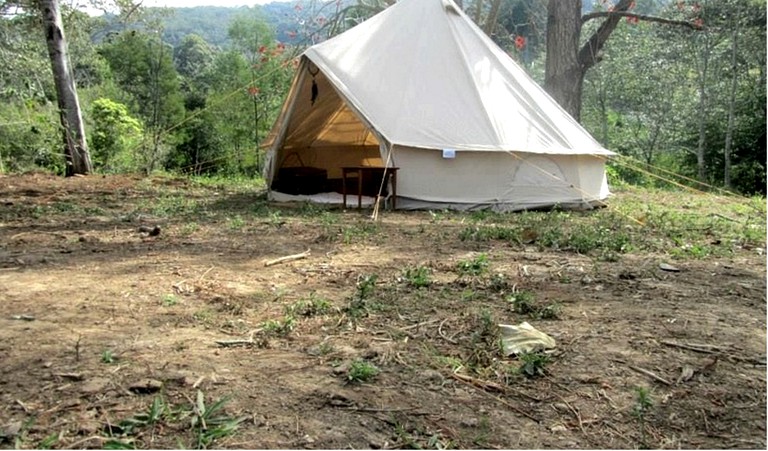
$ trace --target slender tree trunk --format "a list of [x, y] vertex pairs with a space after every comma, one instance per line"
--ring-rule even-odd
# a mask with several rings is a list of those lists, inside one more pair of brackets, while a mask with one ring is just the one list
[[69, 61], [63, 27], [58, 0], [38, 0], [37, 5], [42, 14], [44, 30], [57, 93], [59, 113], [65, 141], [66, 175], [85, 174], [92, 172], [92, 165], [87, 146], [85, 131], [75, 84]]
[[698, 84], [699, 98], [698, 131], [698, 140], [696, 152], [698, 175], [699, 182], [706, 182], [706, 167], [705, 160], [706, 138], [706, 124], [708, 113], [708, 104], [707, 81], [709, 61], [709, 43], [708, 37], [705, 37], [705, 42], [699, 74], [699, 80]]
[[489, 14], [486, 20], [484, 30], [487, 35], [491, 36], [494, 32], [495, 26], [498, 20], [498, 16], [501, 4], [501, 0], [493, 0]]
[[579, 46], [579, 38], [581, 30], [581, 0], [549, 0], [548, 6], [546, 68], [544, 87], [553, 98], [568, 112], [579, 121], [584, 74], [578, 60]]
[[738, 22], [734, 19], [732, 23], [731, 68], [731, 80], [728, 107], [728, 119], [725, 142], [724, 155], [724, 184], [726, 189], [732, 188], [731, 173], [731, 160], [733, 133], [735, 114], [735, 106], [736, 90], [738, 82], [737, 52], [738, 48], [737, 42], [738, 40]]

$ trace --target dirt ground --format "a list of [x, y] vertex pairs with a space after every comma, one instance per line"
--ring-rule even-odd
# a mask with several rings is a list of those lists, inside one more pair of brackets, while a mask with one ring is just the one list
[[[0, 447], [103, 448], [466, 448], [766, 448], [766, 271], [764, 245], [736, 246], [726, 255], [673, 259], [663, 253], [635, 251], [610, 259], [495, 239], [480, 241], [458, 239], [471, 215], [445, 212], [384, 212], [376, 223], [364, 212], [269, 204], [261, 191], [161, 177], [94, 176], [66, 179], [40, 174], [0, 176]], [[523, 375], [520, 360], [493, 352], [479, 333], [486, 320], [515, 325], [525, 320], [557, 341], [536, 378]], [[508, 299], [530, 292], [539, 305], [557, 305], [557, 315], [522, 314]], [[462, 262], [476, 262], [487, 256], [487, 272], [471, 277], [457, 269]], [[362, 361], [380, 370], [373, 378], [357, 382], [352, 373]], [[420, 289], [411, 282], [421, 267], [433, 283]], [[309, 251], [305, 258], [265, 266], [265, 261]], [[236, 420], [237, 429], [215, 428], [217, 415]], [[197, 397], [210, 409], [219, 400], [222, 408], [206, 417]], [[370, 292], [360, 287], [370, 274], [378, 277]], [[147, 420], [153, 401], [167, 409]]]

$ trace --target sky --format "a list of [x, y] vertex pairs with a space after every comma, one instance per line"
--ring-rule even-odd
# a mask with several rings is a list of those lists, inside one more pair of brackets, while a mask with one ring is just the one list
[[[276, 0], [146, 0], [142, 3], [145, 6], [185, 7], [206, 6], [223, 6], [230, 7], [245, 6], [262, 5]], [[284, 1], [291, 1], [289, 0], [281, 0]]]
[[[289, 2], [294, 0], [143, 0], [142, 5], [146, 7], [185, 7], [208, 6], [218, 6], [231, 7], [261, 5], [269, 3], [274, 1]], [[89, 11], [93, 9], [88, 6], [88, 0], [63, 0], [62, 3], [66, 2], [73, 5], [77, 5], [78, 9]]]

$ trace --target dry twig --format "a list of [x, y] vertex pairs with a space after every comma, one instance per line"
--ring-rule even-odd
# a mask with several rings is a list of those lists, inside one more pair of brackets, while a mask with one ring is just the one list
[[311, 249], [308, 249], [302, 253], [290, 255], [282, 257], [267, 261], [264, 264], [266, 267], [282, 263], [296, 260], [305, 258], [309, 256], [311, 252]]

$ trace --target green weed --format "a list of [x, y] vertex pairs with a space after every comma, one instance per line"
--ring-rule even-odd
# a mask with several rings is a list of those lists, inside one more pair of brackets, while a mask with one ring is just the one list
[[428, 287], [432, 284], [430, 277], [430, 268], [422, 266], [418, 266], [416, 267], [407, 267], [403, 273], [403, 278], [409, 286], [416, 288], [423, 288]]
[[229, 398], [222, 398], [207, 406], [205, 402], [205, 397], [202, 391], [198, 391], [191, 421], [191, 427], [195, 434], [195, 447], [198, 449], [207, 449], [218, 440], [233, 434], [239, 426], [248, 417], [244, 417], [235, 418], [223, 415], [221, 411]]
[[229, 219], [228, 222], [228, 228], [233, 231], [242, 229], [243, 228], [245, 224], [245, 220], [239, 215], [235, 215], [235, 216]]
[[288, 335], [295, 327], [295, 318], [291, 315], [287, 315], [281, 320], [268, 320], [262, 323], [261, 326], [262, 330], [266, 335], [284, 337]]
[[286, 307], [286, 314], [293, 316], [311, 317], [326, 314], [330, 312], [333, 306], [331, 302], [327, 299], [319, 296], [313, 292], [308, 297]]
[[517, 372], [528, 378], [533, 378], [545, 375], [545, 369], [550, 360], [549, 356], [541, 353], [533, 352], [535, 353], [527, 353], [519, 354], [518, 357], [522, 363]]
[[379, 369], [374, 365], [364, 360], [357, 359], [351, 363], [347, 372], [347, 380], [352, 383], [358, 383], [367, 382], [376, 377], [379, 373]]
[[457, 263], [457, 269], [460, 276], [464, 276], [475, 277], [484, 275], [487, 272], [489, 264], [486, 254], [482, 253], [469, 260], [462, 260]]
[[107, 364], [111, 364], [115, 362], [116, 361], [116, 357], [111, 350], [107, 349], [102, 352], [101, 357], [101, 362]]
[[635, 390], [636, 393], [635, 404], [633, 408], [633, 415], [638, 419], [641, 436], [640, 448], [644, 449], [648, 449], [646, 425], [646, 417], [653, 406], [653, 401], [647, 388], [643, 387], [636, 387]]
[[178, 299], [175, 295], [171, 294], [167, 294], [163, 296], [162, 301], [163, 306], [168, 307], [176, 305], [178, 301]]

